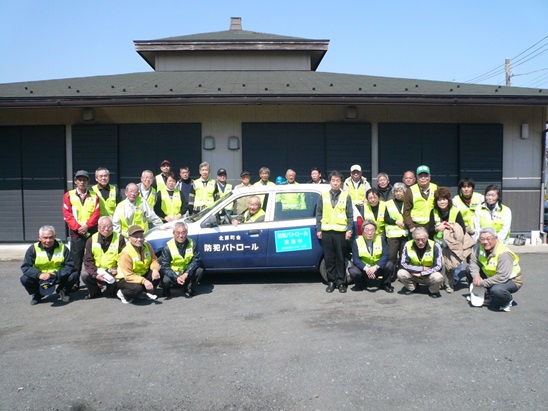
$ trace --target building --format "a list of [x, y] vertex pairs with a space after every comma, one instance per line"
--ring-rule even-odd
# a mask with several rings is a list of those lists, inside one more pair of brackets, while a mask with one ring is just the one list
[[179, 166], [188, 165], [196, 177], [199, 163], [208, 160], [214, 173], [219, 167], [227, 168], [229, 180], [236, 181], [241, 169], [249, 169], [257, 180], [260, 166], [269, 166], [274, 177], [293, 167], [300, 181], [308, 180], [310, 167], [317, 166], [326, 174], [335, 168], [348, 175], [350, 164], [359, 163], [370, 181], [380, 170], [389, 174], [392, 182], [401, 180], [402, 172], [423, 163], [430, 165], [433, 182], [455, 189], [461, 176], [475, 177], [479, 190], [494, 182], [503, 186], [503, 201], [513, 209], [513, 231], [539, 230], [541, 222], [542, 171], [548, 100], [547, 90], [317, 72], [330, 42], [244, 31], [239, 18], [231, 18], [230, 30], [149, 41], [134, 41], [136, 50], [152, 68], [151, 72], [5, 84], [0, 84], [0, 211], [0, 242], [35, 241], [38, 227], [46, 223], [62, 228], [61, 197], [72, 185], [73, 172], [81, 168], [92, 172], [101, 165], [111, 170], [111, 182], [122, 188], [128, 183], [138, 181], [142, 169], [158, 171], [161, 160], [170, 159], [177, 173]]

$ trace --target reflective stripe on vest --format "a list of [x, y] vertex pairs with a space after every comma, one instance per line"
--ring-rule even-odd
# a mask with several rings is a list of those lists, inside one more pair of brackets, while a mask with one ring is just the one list
[[108, 247], [106, 252], [104, 252], [102, 246], [98, 241], [99, 233], [95, 233], [92, 237], [92, 253], [94, 258], [95, 264], [97, 268], [102, 268], [106, 270], [108, 269], [117, 267], [118, 258], [119, 242], [120, 237], [118, 233], [113, 232], [111, 241]]
[[178, 214], [180, 210], [182, 205], [181, 194], [178, 189], [174, 189], [172, 197], [170, 199], [167, 189], [160, 190], [161, 196], [161, 208], [164, 213], [168, 216], [173, 217]]
[[414, 241], [412, 240], [406, 243], [407, 252], [409, 257], [410, 263], [412, 265], [420, 266], [429, 267], [433, 266], [434, 262], [434, 250], [435, 244], [433, 240], [428, 240], [429, 249], [426, 250], [422, 258], [423, 259], [419, 259], [417, 253], [413, 247]]
[[64, 246], [62, 243], [58, 243], [58, 247], [54, 249], [51, 260], [48, 259], [47, 251], [40, 247], [39, 248], [40, 242], [34, 244], [36, 256], [33, 266], [42, 273], [56, 273], [63, 265], [65, 261], [64, 256]]
[[138, 196], [135, 202], [135, 209], [133, 217], [131, 222], [127, 222], [125, 215], [125, 206], [124, 202], [129, 202], [129, 200], [124, 200], [119, 204], [124, 204], [117, 209], [119, 209], [118, 216], [120, 221], [121, 229], [121, 234], [127, 238], [128, 236], [129, 227], [132, 225], [138, 225], [143, 228], [145, 234], [148, 230], [148, 222], [145, 222], [143, 218], [142, 201], [142, 197]]
[[455, 196], [453, 199], [453, 205], [459, 209], [463, 218], [465, 225], [468, 227], [474, 228], [475, 212], [477, 208], [481, 206], [482, 198], [481, 194], [473, 192], [471, 199], [470, 205], [466, 204], [459, 195]]
[[203, 182], [200, 178], [196, 180], [194, 180], [195, 188], [194, 206], [199, 207], [208, 206], [214, 203], [214, 195], [216, 186], [216, 182], [210, 178], [204, 188]]
[[194, 255], [193, 252], [193, 241], [189, 238], [187, 238], [188, 242], [185, 252], [184, 256], [181, 256], [174, 238], [167, 242], [171, 255], [172, 259], [170, 265], [171, 269], [179, 276], [183, 274], [185, 269], [188, 267], [192, 260]]
[[132, 268], [134, 273], [139, 276], [143, 277], [149, 271], [150, 265], [152, 261], [152, 257], [147, 243], [143, 241], [143, 252], [144, 260], [141, 260], [141, 258], [137, 251], [131, 243], [128, 243], [124, 249], [127, 249], [127, 251], [132, 260]]
[[358, 248], [358, 253], [361, 261], [368, 267], [375, 265], [381, 258], [383, 250], [382, 245], [382, 240], [380, 235], [376, 235], [376, 236], [373, 240], [373, 245], [372, 256], [369, 252], [365, 239], [361, 236], [356, 239], [356, 243]]
[[497, 270], [498, 259], [501, 254], [506, 252], [510, 254], [513, 258], [513, 265], [512, 272], [510, 278], [516, 277], [521, 271], [519, 264], [519, 257], [505, 246], [502, 241], [499, 240], [496, 247], [488, 258], [486, 255], [486, 251], [480, 244], [478, 251], [478, 262], [481, 269], [487, 277], [491, 277], [495, 275]]
[[[396, 225], [386, 224], [385, 226], [386, 236], [389, 238], [397, 238], [409, 235], [408, 234], [408, 230], [403, 229]], [[396, 221], [403, 221], [403, 216], [397, 208], [394, 200], [390, 200], [386, 202], [386, 211], [391, 218]]]
[[116, 207], [116, 186], [108, 184], [110, 188], [109, 191], [109, 195], [106, 201], [103, 197], [98, 184], [97, 184], [91, 188], [98, 197], [100, 202], [100, 216], [111, 216], [114, 214]]
[[95, 192], [91, 191], [89, 193], [90, 195], [85, 198], [83, 206], [75, 189], [69, 191], [69, 195], [70, 201], [72, 205], [73, 211], [73, 215], [80, 225], [84, 225], [89, 219], [92, 215], [95, 210], [96, 202], [97, 198]]
[[375, 217], [370, 204], [367, 202], [364, 203], [364, 214], [363, 216], [364, 220], [370, 220], [375, 221], [377, 225], [376, 234], [382, 234], [384, 230], [385, 224], [384, 220], [384, 216], [386, 212], [386, 203], [383, 201], [379, 201], [378, 208], [377, 219]]
[[429, 222], [430, 214], [434, 204], [434, 193], [437, 189], [437, 185], [430, 182], [429, 191], [429, 195], [427, 200], [424, 199], [421, 194], [421, 190], [418, 184], [414, 184], [414, 185], [410, 187], [413, 195], [413, 207], [410, 214], [413, 221], [418, 224], [426, 224]]
[[351, 177], [350, 177], [345, 180], [345, 186], [350, 197], [353, 203], [357, 205], [363, 205], [365, 201], [365, 197], [366, 189], [365, 184], [362, 177], [360, 183], [356, 189], [353, 181]]
[[331, 196], [330, 191], [322, 192], [323, 208], [323, 212], [321, 222], [321, 231], [332, 231], [345, 232], [347, 228], [346, 203], [348, 197], [348, 193], [344, 191], [341, 191], [335, 208], [332, 207], [331, 202]]

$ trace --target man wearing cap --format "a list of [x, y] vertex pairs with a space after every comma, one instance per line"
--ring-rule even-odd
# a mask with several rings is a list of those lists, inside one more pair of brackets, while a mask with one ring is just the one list
[[[235, 186], [234, 190], [246, 189], [252, 187], [250, 180], [251, 176], [249, 171], [243, 170], [240, 175], [241, 183]], [[247, 203], [248, 197], [240, 197], [235, 201], [234, 210], [234, 214], [239, 215], [243, 214], [247, 208]]]
[[92, 187], [92, 190], [98, 195], [100, 202], [100, 212], [101, 216], [113, 216], [117, 203], [120, 201], [120, 196], [117, 187], [114, 185], [110, 184], [110, 171], [102, 166], [95, 171], [95, 177], [97, 184]]
[[191, 297], [196, 294], [196, 286], [200, 281], [203, 274], [203, 269], [201, 266], [200, 256], [196, 246], [192, 239], [187, 237], [188, 228], [185, 222], [176, 222], [173, 228], [173, 238], [167, 242], [162, 251], [161, 266], [162, 283], [163, 287], [162, 296], [167, 298], [171, 297], [171, 289], [172, 285], [177, 284], [183, 287], [184, 291]]
[[127, 238], [129, 227], [133, 225], [138, 225], [143, 228], [144, 231], [148, 231], [148, 226], [150, 224], [156, 227], [162, 225], [162, 221], [154, 212], [149, 205], [139, 194], [139, 190], [136, 184], [130, 182], [126, 187], [125, 191], [126, 199], [122, 201], [117, 205], [113, 218], [113, 225], [114, 231]]
[[363, 207], [365, 200], [365, 194], [371, 187], [366, 178], [362, 176], [362, 169], [360, 165], [356, 164], [350, 167], [351, 176], [344, 181], [343, 190], [348, 193], [353, 203], [358, 209], [363, 216]]
[[192, 214], [194, 208], [195, 190], [194, 182], [190, 176], [190, 170], [188, 166], [184, 166], [180, 168], [180, 178], [177, 183], [176, 186], [185, 197], [187, 201], [188, 205], [189, 214]]
[[166, 184], [167, 174], [172, 171], [171, 170], [171, 164], [169, 160], [163, 160], [160, 165], [161, 173], [155, 176], [155, 179], [153, 185], [158, 191], [164, 188], [165, 188]]
[[324, 179], [322, 177], [321, 170], [317, 167], [312, 167], [310, 174], [312, 179], [307, 182], [309, 184], [327, 184], [328, 182]]
[[430, 181], [430, 169], [427, 165], [422, 165], [417, 168], [417, 183], [413, 185], [405, 192], [403, 212], [404, 223], [411, 233], [413, 232], [416, 227], [427, 227], [430, 219], [430, 213], [434, 205], [434, 194], [438, 186]]
[[220, 199], [223, 195], [231, 192], [232, 190], [232, 184], [228, 183], [227, 182], [227, 173], [226, 169], [222, 168], [220, 168], [217, 172], [217, 195]]
[[513, 298], [512, 294], [516, 293], [521, 287], [523, 283], [521, 269], [519, 263], [519, 257], [505, 246], [503, 242], [498, 239], [496, 231], [493, 227], [485, 227], [480, 229], [479, 234], [479, 244], [476, 245], [471, 255], [470, 264], [463, 272], [475, 287], [482, 287], [486, 288], [486, 300], [485, 304], [489, 304], [492, 309], [509, 312], [513, 304]]
[[106, 286], [106, 293], [114, 297], [117, 290], [115, 279], [117, 275], [118, 256], [125, 246], [125, 241], [123, 236], [113, 231], [113, 225], [111, 217], [104, 216], [99, 219], [98, 226], [98, 233], [93, 234], [86, 242], [84, 261], [85, 271], [82, 275], [82, 281], [87, 285], [88, 293], [84, 299], [93, 299], [101, 296], [102, 292], [101, 290], [102, 286]]
[[353, 212], [352, 203], [349, 194], [341, 189], [342, 183], [342, 174], [335, 170], [329, 176], [331, 188], [329, 191], [325, 191], [319, 199], [316, 208], [316, 226], [317, 238], [322, 241], [322, 245], [324, 253], [324, 258], [328, 281], [326, 292], [331, 293], [337, 287], [340, 293], [346, 293], [347, 289], [345, 262], [344, 256], [348, 241], [352, 238], [353, 228]]
[[152, 171], [148, 170], [144, 170], [141, 175], [141, 182], [137, 184], [140, 194], [144, 201], [146, 201], [152, 209], [154, 208], [156, 201], [157, 194], [157, 190], [153, 186], [154, 177]]
[[89, 236], [97, 231], [97, 225], [100, 214], [100, 202], [97, 194], [87, 188], [90, 180], [87, 171], [83, 170], [78, 170], [75, 175], [74, 182], [76, 188], [65, 193], [63, 199], [63, 215], [69, 229], [70, 239], [70, 248], [72, 255], [75, 268], [78, 274], [78, 278], [75, 284], [76, 289], [79, 285], [79, 279], [82, 267], [85, 244]]
[[218, 193], [217, 182], [209, 177], [210, 171], [210, 165], [206, 162], [202, 162], [199, 166], [199, 170], [200, 178], [194, 180], [195, 195], [194, 204], [194, 212], [198, 212], [214, 203]]
[[389, 259], [389, 249], [382, 235], [376, 235], [377, 224], [372, 220], [365, 220], [362, 225], [362, 235], [354, 240], [352, 252], [354, 266], [349, 267], [348, 271], [355, 283], [354, 291], [361, 291], [366, 288], [367, 280], [373, 280], [377, 278], [382, 277], [381, 283], [379, 287], [389, 293], [393, 293], [393, 288], [391, 284], [391, 278], [394, 267], [393, 263]]
[[136, 298], [146, 298], [154, 300], [158, 297], [154, 293], [156, 287], [160, 281], [160, 265], [158, 262], [152, 246], [144, 241], [144, 232], [143, 228], [137, 225], [133, 225], [128, 229], [129, 239], [129, 244], [127, 244], [119, 255], [118, 260], [118, 289], [117, 296], [125, 305], [131, 302]]
[[61, 301], [66, 302], [70, 301], [69, 293], [78, 279], [78, 274], [74, 267], [72, 257], [69, 249], [55, 239], [55, 228], [46, 224], [39, 229], [38, 241], [29, 247], [25, 255], [21, 269], [23, 274], [20, 278], [21, 283], [32, 297], [30, 304], [35, 305], [39, 303], [44, 296], [52, 294], [55, 288], [55, 284], [59, 285], [57, 289]]
[[437, 298], [441, 297], [439, 290], [443, 282], [442, 267], [442, 253], [440, 245], [429, 238], [427, 229], [418, 225], [412, 234], [413, 239], [407, 242], [402, 253], [401, 266], [397, 273], [398, 279], [404, 286], [400, 292], [401, 294], [410, 295], [417, 291], [419, 285], [428, 285], [428, 295], [433, 298]]

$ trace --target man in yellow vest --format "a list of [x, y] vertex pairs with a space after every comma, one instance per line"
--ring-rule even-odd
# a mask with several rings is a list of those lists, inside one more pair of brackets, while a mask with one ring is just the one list
[[481, 205], [484, 200], [483, 195], [477, 192], [474, 192], [475, 185], [475, 181], [468, 177], [463, 177], [458, 184], [458, 195], [454, 196], [453, 203], [461, 213], [466, 227], [466, 232], [473, 237], [475, 234], [475, 213], [476, 209], [481, 207]]
[[91, 236], [86, 243], [84, 262], [85, 271], [82, 275], [82, 281], [87, 285], [88, 293], [84, 299], [93, 299], [101, 296], [102, 292], [102, 287], [106, 285], [106, 294], [110, 296], [115, 296], [117, 289], [116, 282], [118, 259], [119, 254], [125, 246], [125, 241], [123, 236], [113, 231], [113, 224], [110, 216], [104, 216], [99, 219], [98, 228], [98, 232]]
[[195, 197], [194, 198], [194, 212], [196, 213], [213, 204], [218, 194], [218, 189], [216, 181], [210, 178], [210, 165], [206, 162], [202, 162], [199, 166], [199, 170], [200, 178], [194, 180]]
[[147, 202], [153, 210], [156, 202], [157, 194], [157, 190], [153, 187], [153, 183], [154, 177], [152, 171], [148, 170], [144, 170], [141, 175], [141, 182], [137, 184], [141, 197]]
[[352, 250], [353, 262], [353, 266], [349, 267], [348, 271], [354, 281], [355, 285], [352, 291], [361, 291], [366, 288], [367, 280], [373, 280], [382, 277], [379, 287], [389, 293], [393, 293], [394, 290], [391, 284], [391, 278], [394, 267], [393, 263], [389, 259], [389, 249], [382, 235], [376, 235], [377, 227], [375, 221], [371, 220], [365, 220], [362, 225], [362, 236], [357, 238], [354, 242]]
[[265, 211], [261, 207], [261, 200], [259, 196], [252, 196], [248, 198], [248, 206], [246, 211], [242, 215], [233, 217], [231, 221], [232, 225], [236, 226], [243, 222], [243, 224], [250, 223], [261, 222], [265, 220]]
[[167, 178], [167, 174], [172, 171], [171, 170], [171, 164], [169, 160], [163, 160], [160, 165], [161, 173], [155, 176], [155, 178], [153, 184], [154, 188], [159, 191], [160, 190], [164, 188], [165, 188], [166, 184], [165, 183]]
[[519, 257], [505, 246], [503, 242], [497, 237], [496, 230], [492, 227], [485, 227], [479, 230], [479, 244], [475, 247], [471, 257], [469, 266], [465, 271], [470, 283], [477, 287], [483, 287], [486, 289], [484, 305], [490, 305], [491, 309], [509, 312], [514, 302], [512, 294], [516, 293], [521, 287], [523, 283], [521, 269], [519, 263]]
[[404, 222], [410, 233], [417, 227], [427, 227], [430, 219], [430, 213], [434, 204], [434, 194], [438, 186], [430, 181], [430, 169], [427, 165], [422, 165], [417, 168], [416, 174], [417, 176], [417, 183], [412, 185], [405, 193], [404, 202], [403, 213]]
[[21, 269], [23, 274], [20, 278], [21, 283], [32, 298], [30, 304], [35, 305], [41, 302], [42, 298], [53, 293], [55, 289], [55, 285], [58, 285], [57, 291], [62, 302], [69, 302], [70, 298], [69, 294], [78, 279], [78, 274], [74, 266], [70, 250], [55, 239], [55, 230], [53, 226], [45, 225], [39, 229], [38, 241], [29, 247], [25, 255]]
[[419, 285], [428, 285], [428, 295], [433, 298], [440, 298], [439, 289], [443, 282], [442, 267], [442, 251], [440, 245], [429, 239], [428, 232], [426, 228], [419, 226], [412, 233], [413, 239], [407, 242], [404, 248], [401, 261], [401, 267], [398, 271], [397, 275], [399, 280], [404, 286], [399, 294], [409, 295], [418, 291]]
[[151, 245], [144, 241], [144, 232], [143, 228], [137, 225], [133, 225], [128, 229], [129, 239], [129, 244], [127, 244], [119, 255], [118, 260], [118, 289], [117, 296], [125, 305], [137, 298], [156, 300], [157, 296], [154, 294], [155, 288], [160, 282], [160, 266], [153, 249]]
[[[282, 210], [306, 210], [306, 205], [304, 193], [285, 193], [283, 192], [278, 195], [277, 201], [280, 201], [282, 204]], [[285, 175], [286, 183], [284, 184], [290, 185], [295, 184], [299, 184], [296, 180], [296, 172], [292, 169], [288, 169]]]
[[316, 226], [317, 238], [321, 240], [324, 253], [324, 258], [328, 280], [328, 285], [325, 292], [332, 293], [336, 287], [340, 293], [346, 293], [347, 287], [345, 261], [345, 251], [347, 247], [347, 242], [352, 238], [353, 230], [353, 211], [351, 198], [347, 192], [341, 189], [343, 178], [342, 174], [335, 170], [330, 174], [329, 179], [331, 189], [323, 193], [318, 200], [316, 211]]
[[347, 178], [344, 182], [343, 190], [347, 191], [349, 194], [353, 203], [357, 208], [363, 216], [363, 207], [365, 200], [365, 192], [371, 188], [369, 183], [366, 178], [362, 174], [362, 169], [360, 165], [356, 164], [351, 166], [350, 170], [351, 176]]
[[87, 171], [80, 170], [75, 173], [74, 181], [75, 189], [71, 190], [64, 194], [63, 201], [63, 216], [69, 229], [70, 241], [70, 249], [72, 254], [74, 265], [78, 273], [78, 279], [75, 285], [75, 292], [79, 285], [79, 281], [83, 260], [85, 245], [88, 237], [97, 231], [97, 223], [100, 216], [100, 202], [96, 193], [88, 189], [90, 180]]
[[174, 224], [173, 231], [173, 238], [167, 242], [162, 251], [161, 267], [162, 283], [163, 289], [162, 296], [166, 298], [171, 298], [171, 287], [176, 284], [183, 287], [183, 292], [188, 294], [189, 298], [196, 294], [196, 287], [199, 283], [203, 275], [203, 269], [201, 266], [200, 256], [196, 246], [192, 239], [188, 238], [188, 228], [185, 222], [179, 221]]
[[100, 216], [113, 216], [117, 203], [120, 201], [120, 196], [117, 187], [114, 185], [110, 184], [110, 171], [102, 166], [95, 171], [95, 177], [97, 184], [92, 187], [92, 190], [97, 194], [100, 201]]
[[133, 225], [138, 225], [142, 227], [146, 233], [148, 230], [149, 224], [150, 224], [156, 227], [163, 224], [162, 220], [156, 215], [149, 205], [139, 194], [139, 190], [136, 184], [130, 182], [126, 187], [125, 191], [126, 199], [122, 201], [117, 205], [113, 218], [113, 223], [114, 231], [122, 235], [127, 238], [128, 236], [129, 227]]

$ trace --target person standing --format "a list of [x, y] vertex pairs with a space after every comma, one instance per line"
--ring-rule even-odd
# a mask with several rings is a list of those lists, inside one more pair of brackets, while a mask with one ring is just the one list
[[88, 237], [97, 231], [97, 225], [100, 214], [100, 201], [96, 193], [87, 189], [90, 181], [87, 171], [80, 170], [75, 173], [74, 182], [76, 188], [65, 193], [63, 199], [63, 215], [69, 229], [70, 239], [70, 249], [75, 268], [78, 274], [77, 280], [74, 286], [74, 292], [79, 288], [79, 282], [83, 261], [85, 246]]
[[116, 206], [121, 199], [117, 187], [110, 183], [110, 173], [108, 169], [100, 166], [95, 172], [95, 177], [97, 184], [92, 187], [92, 189], [98, 196], [100, 203], [100, 216], [113, 216]]
[[154, 208], [155, 214], [165, 222], [169, 222], [181, 219], [188, 209], [188, 205], [186, 199], [176, 187], [176, 177], [174, 173], [170, 172], [167, 176], [166, 181], [166, 187], [158, 191], [157, 196], [157, 201]]
[[454, 196], [453, 201], [453, 205], [457, 207], [461, 213], [466, 227], [466, 232], [473, 237], [475, 234], [475, 227], [474, 223], [475, 217], [475, 210], [480, 207], [484, 199], [480, 193], [474, 192], [475, 186], [475, 182], [472, 178], [465, 177], [458, 182], [458, 195]]
[[209, 177], [210, 171], [210, 165], [206, 162], [202, 162], [199, 167], [200, 178], [194, 180], [195, 195], [194, 204], [194, 212], [196, 213], [213, 204], [218, 192], [216, 181]]
[[344, 182], [343, 190], [348, 192], [353, 203], [358, 209], [363, 216], [363, 209], [366, 196], [365, 195], [366, 193], [371, 187], [369, 183], [366, 178], [362, 176], [362, 169], [360, 165], [356, 164], [351, 166], [350, 173], [351, 171], [351, 176], [347, 178]]
[[316, 226], [317, 238], [321, 240], [324, 253], [324, 257], [328, 280], [328, 285], [325, 292], [332, 293], [336, 287], [340, 293], [345, 293], [347, 289], [345, 262], [344, 256], [348, 241], [352, 238], [353, 230], [353, 213], [352, 202], [349, 194], [341, 189], [342, 185], [343, 177], [341, 173], [335, 170], [330, 174], [329, 179], [331, 187], [330, 191], [325, 191], [319, 199], [316, 208]]
[[156, 202], [157, 190], [153, 187], [153, 183], [154, 177], [152, 171], [148, 170], [144, 170], [141, 175], [141, 182], [137, 184], [138, 189], [140, 194], [144, 201], [146, 201], [153, 210]]
[[[250, 181], [251, 177], [249, 171], [243, 170], [240, 175], [241, 183], [235, 186], [233, 190], [247, 189], [253, 187]], [[239, 197], [235, 200], [234, 209], [233, 211], [235, 215], [242, 215], [246, 211], [247, 207], [248, 197], [244, 196], [245, 197]]]
[[[384, 216], [386, 241], [389, 249], [389, 260], [393, 263], [394, 267], [399, 267], [400, 262], [404, 247], [408, 239], [409, 233], [405, 226], [402, 215], [403, 205], [403, 199], [407, 189], [404, 183], [400, 182], [394, 183], [393, 194], [394, 198], [386, 202], [386, 211]], [[392, 276], [392, 281], [396, 280], [395, 276], [396, 272]]]
[[410, 170], [406, 170], [408, 171], [405, 171], [402, 178], [402, 182], [404, 183], [407, 188], [409, 188], [416, 183], [416, 179], [414, 171]]
[[126, 238], [128, 237], [128, 233], [130, 226], [135, 225], [142, 227], [145, 232], [148, 231], [149, 223], [155, 227], [162, 225], [162, 221], [154, 212], [149, 205], [139, 194], [139, 190], [136, 184], [130, 182], [126, 187], [125, 194], [127, 198], [118, 204], [113, 217], [113, 228], [115, 232], [119, 233]]
[[410, 233], [412, 233], [416, 227], [427, 227], [430, 219], [430, 213], [434, 204], [434, 193], [437, 189], [437, 184], [431, 183], [430, 172], [430, 168], [425, 165], [421, 165], [417, 169], [418, 182], [410, 187], [407, 191], [404, 198], [404, 206], [403, 213], [404, 221]]
[[506, 243], [510, 236], [512, 217], [512, 213], [510, 208], [502, 204], [501, 199], [501, 190], [499, 186], [495, 185], [488, 185], [485, 190], [485, 199], [481, 206], [476, 209], [474, 225], [475, 227], [475, 233], [479, 233], [480, 230], [485, 227], [493, 227], [497, 234], [497, 238], [504, 243]]
[[261, 167], [259, 171], [259, 175], [260, 179], [255, 184], [254, 182], [254, 186], [267, 185], [275, 185], [275, 183], [269, 180], [270, 174], [271, 173], [269, 168], [265, 167]]
[[160, 189], [165, 188], [165, 185], [168, 173], [171, 172], [171, 164], [169, 160], [163, 160], [160, 165], [161, 173], [155, 176], [155, 181], [154, 179], [153, 185], [157, 191], [162, 190]]
[[320, 169], [317, 167], [313, 167], [310, 172], [311, 178], [312, 179], [307, 182], [309, 184], [329, 184], [326, 180], [322, 178], [322, 174]]
[[195, 189], [194, 182], [190, 176], [190, 170], [188, 166], [184, 166], [180, 168], [180, 178], [175, 187], [180, 190], [185, 197], [189, 206], [188, 209], [190, 214], [192, 213], [194, 206], [195, 193]]
[[393, 187], [390, 183], [389, 177], [386, 173], [382, 172], [377, 175], [377, 188], [379, 195], [380, 199], [385, 202], [393, 198], [392, 191]]
[[22, 273], [20, 280], [21, 283], [32, 298], [30, 304], [33, 305], [40, 303], [43, 297], [52, 293], [56, 284], [58, 285], [57, 290], [60, 300], [64, 302], [69, 302], [71, 298], [69, 294], [78, 279], [78, 274], [75, 269], [70, 250], [55, 239], [55, 230], [53, 226], [45, 225], [39, 229], [38, 241], [29, 247], [25, 254], [23, 263], [21, 267]]
[[217, 172], [217, 194], [218, 198], [222, 197], [223, 195], [231, 192], [232, 190], [232, 184], [228, 183], [227, 182], [227, 173], [226, 169], [222, 168], [220, 168]]

